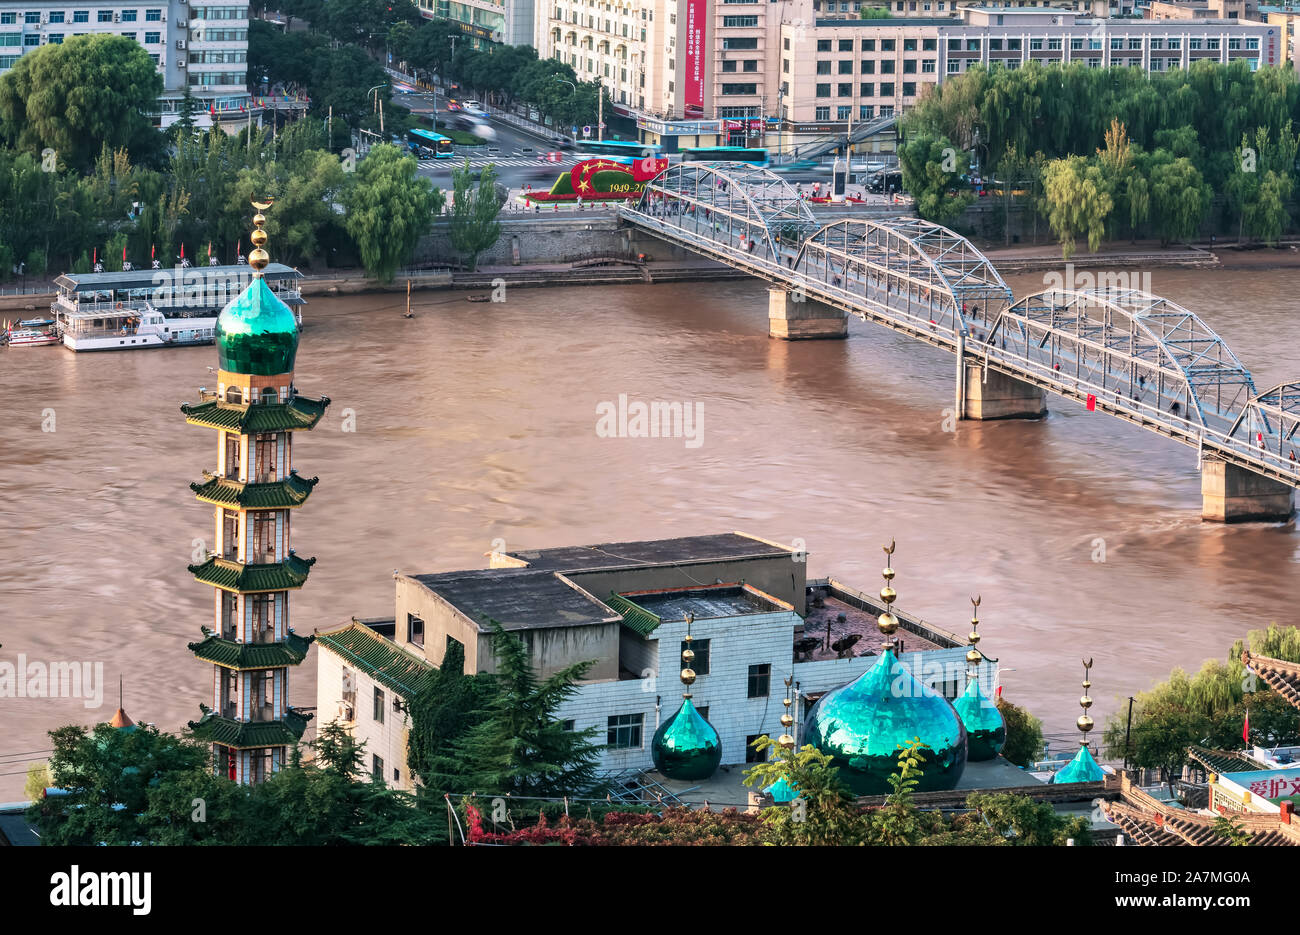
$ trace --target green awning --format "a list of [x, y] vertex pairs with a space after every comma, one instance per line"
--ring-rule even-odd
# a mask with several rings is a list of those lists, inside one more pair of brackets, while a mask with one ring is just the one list
[[314, 637], [300, 637], [290, 630], [285, 641], [273, 643], [241, 643], [216, 637], [206, 626], [203, 630], [206, 639], [199, 642], [188, 644], [188, 648], [200, 659], [226, 668], [242, 670], [275, 668], [296, 665], [302, 662]]
[[189, 721], [188, 725], [196, 740], [220, 744], [235, 749], [259, 748], [292, 745], [301, 739], [311, 715], [302, 715], [290, 707], [282, 719], [274, 721], [244, 722], [216, 715], [204, 705], [200, 705], [203, 715], [198, 721]]
[[242, 482], [204, 473], [207, 480], [203, 483], [190, 483], [191, 488], [199, 500], [225, 507], [249, 509], [265, 509], [296, 508], [304, 502], [320, 478], [302, 478], [292, 471], [288, 477], [276, 482], [255, 484]]
[[342, 629], [316, 635], [317, 644], [330, 649], [377, 681], [408, 699], [418, 693], [426, 678], [437, 669], [432, 664], [382, 637], [363, 625], [355, 623]]
[[201, 564], [188, 566], [188, 570], [201, 582], [234, 592], [259, 592], [288, 590], [300, 588], [307, 579], [310, 568], [315, 562], [316, 558], [302, 559], [296, 556], [291, 550], [287, 559], [280, 563], [249, 564], [213, 557]]
[[331, 400], [324, 396], [317, 399], [297, 395], [287, 403], [236, 405], [215, 401], [194, 404], [186, 403], [180, 406], [189, 424], [249, 434], [314, 428]]
[[661, 622], [661, 618], [624, 597], [612, 592], [610, 597], [605, 603], [623, 617], [622, 623], [642, 636], [648, 636], [656, 630]]

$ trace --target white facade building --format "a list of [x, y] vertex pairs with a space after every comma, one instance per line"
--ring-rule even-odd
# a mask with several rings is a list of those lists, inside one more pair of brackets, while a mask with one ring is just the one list
[[[411, 788], [406, 759], [407, 716], [393, 707], [394, 693], [406, 698], [422, 672], [440, 662], [451, 640], [461, 643], [468, 673], [495, 671], [490, 619], [523, 640], [541, 677], [580, 661], [596, 662], [556, 714], [572, 730], [594, 729], [601, 772], [652, 769], [651, 741], [657, 727], [681, 705], [680, 656], [690, 611], [696, 675], [694, 704], [720, 734], [724, 764], [745, 764], [756, 756], [749, 744], [760, 735], [779, 736], [786, 677], [793, 678], [796, 724], [819, 695], [862, 674], [877, 661], [880, 638], [874, 619], [884, 609], [877, 599], [834, 581], [807, 581], [804, 556], [785, 547], [741, 534], [492, 554], [492, 569], [396, 577], [396, 620], [317, 631], [319, 723], [340, 717], [366, 746], [367, 765], [394, 787]], [[952, 701], [966, 688], [965, 641], [895, 610], [901, 621], [899, 659], [918, 679]], [[997, 662], [986, 659], [980, 666], [984, 686], [996, 684]]]
[[164, 89], [154, 121], [165, 128], [177, 119], [185, 89], [189, 88], [198, 103], [197, 125], [210, 126], [214, 119], [240, 120], [251, 103], [247, 89], [248, 5], [240, 0], [151, 0], [139, 3], [88, 3], [44, 0], [0, 1], [0, 74], [12, 68], [22, 54], [87, 33], [119, 35], [135, 40], [149, 53], [163, 79]]

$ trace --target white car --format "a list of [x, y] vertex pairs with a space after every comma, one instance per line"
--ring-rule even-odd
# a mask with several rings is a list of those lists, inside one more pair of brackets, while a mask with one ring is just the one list
[[470, 132], [482, 139], [491, 141], [497, 139], [497, 134], [494, 128], [489, 124], [483, 121], [476, 121], [472, 126]]
[[481, 102], [474, 100], [461, 101], [461, 108], [465, 111], [477, 115], [485, 115], [485, 111]]

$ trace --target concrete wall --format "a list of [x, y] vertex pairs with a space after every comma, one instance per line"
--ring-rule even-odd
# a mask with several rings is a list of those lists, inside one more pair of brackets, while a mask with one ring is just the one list
[[[375, 681], [356, 665], [349, 663], [332, 650], [319, 643], [316, 656], [317, 672], [317, 709], [315, 723], [317, 729], [338, 719], [343, 685], [343, 668], [348, 668], [352, 675], [356, 690], [355, 721], [347, 723], [354, 738], [365, 745], [363, 764], [366, 775], [370, 774], [374, 754], [384, 760], [384, 780], [391, 788], [409, 790], [414, 788], [413, 778], [407, 765], [407, 739], [410, 727], [409, 715], [393, 708], [394, 693], [387, 687]], [[374, 691], [377, 686], [384, 694], [384, 722], [380, 724], [374, 720]]]
[[612, 592], [638, 591], [690, 587], [701, 583], [712, 584], [717, 578], [727, 583], [743, 581], [755, 588], [791, 604], [798, 613], [804, 613], [806, 596], [806, 562], [795, 562], [789, 553], [727, 561], [676, 564], [567, 574], [568, 578], [599, 600], [606, 600]]
[[[544, 207], [541, 212], [531, 216], [503, 216], [501, 236], [495, 245], [479, 257], [479, 266], [561, 263], [584, 257], [604, 255], [629, 256], [644, 252], [651, 260], [699, 262], [697, 255], [630, 227], [623, 227], [611, 209], [595, 208], [588, 216], [575, 218], [548, 216]], [[419, 242], [413, 263], [417, 266], [460, 262], [460, 255], [451, 245], [447, 222], [435, 222], [433, 231]]]

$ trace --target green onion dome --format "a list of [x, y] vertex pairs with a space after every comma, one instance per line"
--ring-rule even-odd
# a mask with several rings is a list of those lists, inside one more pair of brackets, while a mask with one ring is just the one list
[[980, 687], [977, 674], [969, 678], [965, 692], [954, 702], [953, 706], [967, 731], [968, 747], [968, 760], [973, 761], [991, 760], [999, 754], [1006, 741], [1006, 728], [1004, 720], [995, 703], [989, 700]]
[[855, 795], [885, 795], [892, 791], [887, 778], [897, 771], [900, 750], [917, 737], [923, 745], [918, 791], [953, 790], [962, 775], [967, 757], [966, 730], [951, 704], [918, 681], [897, 659], [891, 649], [886, 649], [873, 667], [857, 679], [826, 694], [812, 708], [806, 717], [804, 739], [832, 758], [842, 780]]
[[273, 293], [260, 275], [256, 275], [247, 288], [224, 308], [218, 319], [216, 329], [220, 369], [236, 373], [264, 376], [283, 374], [293, 370], [299, 338], [298, 327], [292, 310]]
[[696, 781], [710, 778], [720, 765], [722, 754], [719, 734], [697, 710], [689, 697], [685, 697], [680, 708], [658, 728], [652, 740], [651, 751], [655, 766], [663, 775], [671, 779]]

